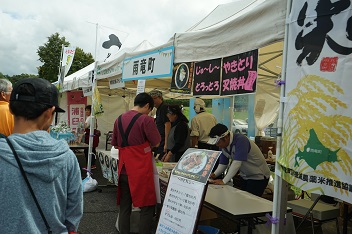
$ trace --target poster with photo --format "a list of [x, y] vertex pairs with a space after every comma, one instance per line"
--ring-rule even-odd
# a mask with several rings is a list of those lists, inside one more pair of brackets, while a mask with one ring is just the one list
[[221, 153], [220, 151], [216, 151], [200, 149], [190, 148], [182, 156], [172, 172], [173, 175], [179, 176], [197, 181], [201, 183], [206, 184], [208, 179], [217, 160]]
[[173, 71], [172, 79], [170, 89], [171, 92], [176, 93], [187, 94], [191, 94], [192, 83], [193, 79], [194, 63], [190, 62], [188, 63], [182, 63], [174, 64]]

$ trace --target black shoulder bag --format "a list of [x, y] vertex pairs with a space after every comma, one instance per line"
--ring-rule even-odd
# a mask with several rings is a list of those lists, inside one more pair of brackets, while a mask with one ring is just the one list
[[14, 155], [20, 170], [23, 177], [32, 196], [38, 209], [47, 229], [49, 234], [53, 233], [52, 232], [48, 223], [41, 208], [37, 199], [31, 186], [24, 170], [21, 163], [19, 158], [12, 144], [9, 139], [5, 136], [1, 134], [6, 140]]

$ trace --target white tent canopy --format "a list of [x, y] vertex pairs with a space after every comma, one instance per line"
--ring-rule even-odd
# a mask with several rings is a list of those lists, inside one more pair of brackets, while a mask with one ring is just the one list
[[[229, 56], [237, 54], [266, 46], [278, 41], [283, 40], [285, 16], [285, 1], [277, 0], [239, 0], [237, 1], [220, 5], [216, 8], [202, 20], [190, 28], [187, 32], [181, 33], [177, 33], [166, 43], [160, 46], [154, 47], [148, 42], [144, 41], [135, 47], [122, 49], [119, 53], [113, 56], [106, 62], [102, 61], [98, 61], [98, 87], [102, 94], [126, 96], [126, 93], [135, 93], [137, 86], [136, 82], [125, 82], [127, 90], [109, 88], [109, 79], [122, 76], [122, 63], [125, 58], [147, 53], [151, 51], [157, 50], [171, 45], [175, 45], [175, 53], [174, 62], [200, 61]], [[275, 61], [274, 66], [268, 67], [267, 59], [269, 60], [267, 51], [273, 52], [272, 57], [279, 56], [282, 52], [282, 44], [265, 50], [267, 55], [263, 57], [260, 50], [259, 77], [268, 78], [277, 77], [281, 70], [276, 67], [281, 65], [281, 58]], [[89, 71], [93, 70], [93, 63], [85, 68], [65, 78], [64, 85], [64, 91], [76, 89], [82, 87], [87, 87], [91, 85], [89, 81]], [[162, 90], [168, 98], [189, 98], [189, 95], [169, 94], [169, 90], [171, 77], [165, 77], [165, 79], [148, 79], [146, 82], [146, 91], [155, 88]], [[257, 84], [266, 84], [273, 85], [273, 79], [259, 79]]]
[[[122, 72], [122, 63], [128, 53], [147, 50], [147, 49], [155, 47], [149, 42], [145, 40], [141, 42], [141, 43], [134, 47], [121, 49], [118, 53], [112, 56], [106, 61], [99, 61], [97, 65], [101, 68], [98, 71], [97, 80], [108, 78], [112, 78], [116, 76], [121, 76]], [[89, 78], [90, 72], [94, 70], [94, 61], [93, 63], [70, 75], [65, 77], [63, 85], [63, 92], [85, 87], [90, 87], [92, 84]]]
[[173, 38], [175, 49], [175, 63], [207, 60], [229, 56], [237, 54], [266, 46], [278, 41], [282, 41], [284, 37], [286, 10], [286, 1], [278, 0], [239, 0], [229, 3], [220, 5], [216, 8], [206, 17], [194, 26], [189, 31], [182, 33], [176, 33]]
[[[175, 63], [179, 62], [198, 61], [224, 57], [237, 54], [259, 48], [257, 92], [255, 103], [263, 103], [263, 98], [267, 101], [261, 114], [255, 114], [257, 128], [261, 130], [271, 123], [276, 117], [279, 104], [278, 100], [280, 89], [275, 87], [274, 80], [278, 78], [281, 71], [282, 42], [274, 43], [283, 40], [284, 32], [286, 5], [286, 1], [278, 0], [240, 0], [220, 5], [203, 19], [190, 28], [187, 32], [177, 33], [166, 43], [155, 48], [147, 40], [134, 47], [121, 49], [117, 54], [112, 56], [106, 61], [98, 61], [97, 82], [99, 90], [102, 95], [133, 98], [137, 88], [137, 82], [125, 82], [125, 89], [109, 89], [109, 79], [122, 77], [122, 64], [124, 59], [157, 50], [171, 45], [175, 45]], [[67, 91], [90, 86], [89, 72], [94, 69], [94, 63], [65, 78], [63, 91]], [[146, 91], [156, 88], [162, 91], [166, 98], [190, 98], [190, 95], [173, 94], [169, 92], [171, 77], [146, 80]]]

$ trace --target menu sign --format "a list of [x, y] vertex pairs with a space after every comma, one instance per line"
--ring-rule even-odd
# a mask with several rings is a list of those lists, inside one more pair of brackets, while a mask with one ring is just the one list
[[204, 191], [204, 184], [197, 182], [193, 180], [181, 177], [175, 176], [171, 176], [160, 216], [158, 225], [156, 233], [160, 234], [165, 233], [171, 233], [186, 234], [193, 233], [194, 229], [196, 225], [196, 220], [198, 216], [198, 212], [202, 199]]
[[205, 150], [190, 148], [183, 155], [173, 170], [171, 174], [163, 204], [156, 233], [172, 233], [185, 234], [194, 233], [199, 215], [199, 208], [202, 204], [208, 179], [217, 159], [221, 152], [217, 151]]
[[256, 90], [257, 70], [258, 62], [258, 50], [251, 51], [229, 57], [223, 58], [222, 76], [221, 87], [221, 95], [231, 95], [247, 93], [254, 93]]
[[195, 63], [194, 79], [193, 90], [193, 96], [210, 95], [219, 95], [220, 91], [220, 80], [221, 62], [221, 58], [218, 59], [210, 60]]

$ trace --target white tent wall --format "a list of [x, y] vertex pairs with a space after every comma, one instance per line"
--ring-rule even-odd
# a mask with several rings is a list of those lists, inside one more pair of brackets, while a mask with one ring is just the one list
[[[97, 117], [98, 124], [98, 128], [101, 132], [102, 134], [113, 130], [114, 123], [118, 116], [125, 112], [131, 108], [131, 102], [133, 106], [133, 100], [128, 97], [124, 98], [117, 96], [101, 95], [101, 101], [103, 105], [103, 107], [104, 113], [100, 116]], [[99, 148], [105, 148], [105, 134], [101, 136], [100, 141]]]

